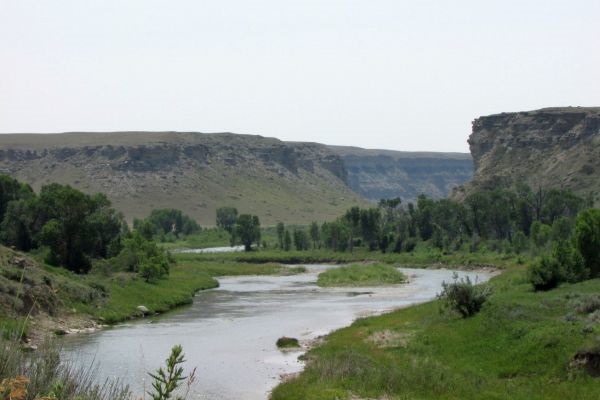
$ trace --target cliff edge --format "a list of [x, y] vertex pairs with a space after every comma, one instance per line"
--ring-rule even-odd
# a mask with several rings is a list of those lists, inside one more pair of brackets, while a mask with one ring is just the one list
[[533, 111], [499, 114], [481, 117], [473, 121], [471, 134], [468, 141], [475, 169], [473, 180], [454, 191], [453, 197], [460, 199], [465, 197], [474, 190], [498, 187], [508, 187], [520, 181], [534, 188], [568, 188], [583, 196], [591, 196], [598, 205], [600, 186], [600, 107], [564, 107], [562, 108], [547, 108]]

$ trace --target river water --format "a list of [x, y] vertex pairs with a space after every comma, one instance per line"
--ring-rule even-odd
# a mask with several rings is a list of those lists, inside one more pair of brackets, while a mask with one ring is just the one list
[[[197, 378], [189, 399], [253, 400], [267, 400], [269, 391], [281, 380], [281, 375], [300, 371], [303, 366], [298, 357], [303, 351], [281, 353], [274, 344], [281, 335], [295, 337], [306, 343], [333, 330], [349, 325], [356, 318], [430, 300], [440, 291], [442, 281], [452, 281], [453, 270], [400, 269], [409, 277], [409, 283], [390, 287], [368, 288], [319, 288], [316, 284], [317, 274], [330, 266], [324, 265], [307, 265], [307, 273], [290, 276], [252, 276], [219, 278], [220, 288], [198, 292], [192, 305], [158, 317], [124, 324], [94, 333], [69, 336], [64, 340], [64, 354], [67, 359], [86, 365], [94, 362], [98, 369], [98, 380], [118, 378], [130, 385], [134, 393], [140, 395], [151, 388], [146, 373], [162, 366], [172, 346], [180, 343], [183, 347], [187, 361], [184, 366], [187, 371], [197, 367]], [[488, 272], [458, 272], [460, 276], [469, 276], [473, 282], [487, 281], [492, 274]]]

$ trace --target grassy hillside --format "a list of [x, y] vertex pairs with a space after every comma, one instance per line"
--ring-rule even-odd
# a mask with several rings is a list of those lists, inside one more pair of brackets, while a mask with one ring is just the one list
[[221, 206], [236, 206], [241, 213], [257, 214], [264, 225], [273, 225], [277, 222], [298, 223], [315, 220], [323, 221], [335, 218], [351, 205], [366, 204], [366, 200], [348, 187], [346, 172], [341, 158], [323, 145], [307, 143], [287, 143], [275, 139], [247, 135], [168, 132], [117, 132], [113, 133], [79, 133], [36, 135], [0, 135], [0, 170], [32, 185], [36, 189], [49, 182], [69, 184], [87, 193], [105, 192], [116, 208], [124, 213], [128, 220], [145, 216], [154, 208], [177, 208], [195, 218], [204, 226], [215, 224], [215, 209]]
[[[523, 268], [515, 267], [492, 280], [493, 294], [479, 314], [465, 320], [454, 314], [440, 314], [438, 301], [400, 310], [386, 315], [358, 320], [352, 326], [330, 334], [324, 344], [307, 353], [307, 367], [299, 377], [282, 384], [274, 390], [272, 399], [436, 399], [596, 399], [600, 392], [599, 382], [585, 368], [596, 374], [600, 372], [597, 361], [600, 356], [600, 321], [594, 309], [600, 309], [600, 279], [564, 286], [549, 292], [535, 293], [526, 281]], [[585, 365], [586, 356], [592, 361]]]

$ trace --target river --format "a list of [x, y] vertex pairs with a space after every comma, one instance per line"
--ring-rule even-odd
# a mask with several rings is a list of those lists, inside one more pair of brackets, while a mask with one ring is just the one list
[[[252, 276], [219, 278], [220, 288], [198, 292], [192, 305], [158, 317], [124, 324], [94, 333], [67, 336], [64, 340], [64, 354], [66, 358], [85, 365], [94, 362], [98, 368], [98, 380], [118, 378], [130, 385], [134, 393], [140, 395], [150, 387], [146, 373], [162, 366], [172, 346], [180, 343], [183, 347], [187, 361], [184, 366], [187, 371], [197, 367], [197, 377], [190, 399], [253, 400], [266, 400], [270, 391], [281, 380], [281, 375], [300, 371], [303, 367], [298, 357], [303, 351], [281, 353], [274, 344], [281, 335], [295, 337], [306, 343], [333, 330], [349, 325], [356, 318], [430, 300], [440, 291], [442, 281], [450, 281], [454, 272], [450, 270], [401, 269], [409, 278], [409, 283], [391, 287], [369, 288], [319, 288], [316, 284], [317, 274], [330, 266], [324, 265], [307, 265], [307, 273], [290, 276]], [[467, 275], [474, 281], [487, 281], [493, 274], [481, 272], [459, 272], [460, 277]]]

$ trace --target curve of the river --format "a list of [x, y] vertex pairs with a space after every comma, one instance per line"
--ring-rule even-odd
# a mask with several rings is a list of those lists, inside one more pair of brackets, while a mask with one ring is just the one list
[[[297, 360], [302, 351], [282, 353], [275, 346], [276, 339], [284, 335], [296, 337], [305, 342], [336, 329], [349, 325], [356, 318], [430, 300], [440, 291], [442, 281], [450, 281], [453, 274], [452, 270], [400, 269], [409, 276], [410, 283], [391, 287], [328, 289], [316, 287], [317, 274], [330, 266], [320, 265], [307, 265], [307, 273], [290, 276], [252, 276], [219, 278], [220, 288], [198, 293], [192, 305], [154, 319], [124, 324], [94, 333], [66, 337], [64, 343], [64, 355], [75, 362], [89, 365], [93, 360], [98, 367], [98, 379], [119, 378], [130, 385], [135, 394], [141, 394], [150, 388], [146, 373], [162, 366], [172, 346], [182, 344], [186, 357], [185, 371], [197, 366], [197, 378], [191, 398], [195, 399], [250, 400], [266, 399], [270, 391], [280, 380], [282, 375], [300, 371], [303, 364]], [[486, 281], [493, 275], [489, 272], [459, 272], [460, 276], [468, 276], [474, 281]]]

